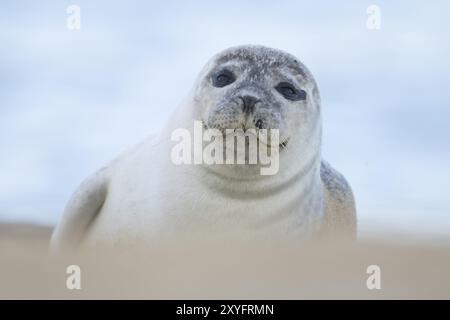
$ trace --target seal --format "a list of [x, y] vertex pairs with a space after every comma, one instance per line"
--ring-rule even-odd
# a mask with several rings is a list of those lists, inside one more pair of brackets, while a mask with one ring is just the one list
[[[132, 239], [138, 241], [151, 242], [173, 237], [214, 234], [239, 234], [248, 238], [286, 237], [296, 239], [305, 239], [338, 231], [353, 239], [356, 234], [356, 212], [352, 191], [344, 177], [321, 158], [321, 105], [318, 87], [310, 71], [295, 57], [283, 51], [262, 46], [247, 45], [230, 48], [217, 54], [206, 64], [189, 94], [175, 111], [166, 125], [157, 137], [150, 138], [126, 152], [84, 181], [72, 196], [52, 236], [52, 245], [57, 248], [81, 244], [118, 243]], [[181, 164], [173, 160], [175, 145], [174, 132], [181, 128], [194, 135], [195, 121], [199, 121], [204, 129], [224, 133], [229, 130], [277, 131], [278, 139], [265, 143], [271, 153], [278, 155], [275, 174], [261, 175], [262, 163], [201, 163]]]

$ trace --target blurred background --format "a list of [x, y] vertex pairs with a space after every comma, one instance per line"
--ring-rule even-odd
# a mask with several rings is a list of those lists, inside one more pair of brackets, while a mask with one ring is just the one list
[[[33, 1], [11, 0], [0, 3], [0, 223], [30, 223], [53, 225], [57, 222], [69, 197], [81, 180], [127, 148], [159, 130], [177, 105], [190, 89], [200, 69], [213, 54], [228, 47], [243, 44], [260, 44], [285, 50], [299, 57], [313, 73], [321, 91], [323, 110], [323, 153], [325, 158], [346, 176], [352, 186], [356, 198], [361, 235], [392, 233], [438, 237], [450, 235], [450, 152], [448, 139], [450, 135], [450, 82], [449, 1], [434, 1], [428, 5], [423, 1], [342, 1], [334, 3], [327, 1], [185, 1]], [[68, 5], [77, 5], [81, 10], [80, 30], [67, 28]], [[369, 29], [367, 7], [376, 4], [381, 12], [380, 30]]]

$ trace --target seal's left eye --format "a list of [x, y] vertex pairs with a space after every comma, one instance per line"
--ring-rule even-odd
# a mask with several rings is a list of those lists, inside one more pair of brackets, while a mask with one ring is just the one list
[[285, 82], [281, 82], [274, 88], [282, 95], [287, 99], [292, 101], [305, 100], [306, 98], [306, 92], [303, 90], [295, 88], [292, 84]]
[[233, 73], [227, 70], [222, 70], [214, 75], [212, 78], [212, 82], [215, 87], [223, 87], [232, 83], [235, 81], [235, 77], [234, 77]]

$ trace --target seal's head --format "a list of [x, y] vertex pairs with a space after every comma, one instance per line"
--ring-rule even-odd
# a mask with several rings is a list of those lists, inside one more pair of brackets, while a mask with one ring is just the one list
[[320, 101], [318, 89], [314, 79], [305, 66], [294, 56], [276, 49], [260, 46], [241, 46], [228, 49], [214, 56], [201, 73], [194, 92], [194, 97], [198, 116], [208, 128], [218, 129], [224, 132], [228, 129], [256, 129], [279, 129], [279, 140], [282, 147], [286, 145], [310, 139], [316, 125], [320, 120]]

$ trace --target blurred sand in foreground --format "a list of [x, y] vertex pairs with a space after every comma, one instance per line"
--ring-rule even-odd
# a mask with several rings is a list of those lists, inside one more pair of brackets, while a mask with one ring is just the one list
[[[0, 225], [0, 299], [28, 299], [32, 298], [51, 299], [109, 298], [140, 299], [365, 299], [450, 299], [450, 243], [442, 241], [434, 243], [407, 245], [384, 239], [380, 241], [361, 239], [354, 245], [342, 245], [337, 241], [332, 244], [300, 245], [289, 243], [232, 243], [223, 241], [168, 243], [150, 248], [139, 247], [93, 250], [63, 255], [49, 254], [47, 247], [52, 228], [24, 225], [5, 225]], [[66, 285], [66, 267], [73, 264], [81, 266], [81, 290], [67, 290]], [[381, 269], [381, 290], [367, 290], [366, 282], [369, 275], [365, 271], [369, 265], [378, 265]]]

